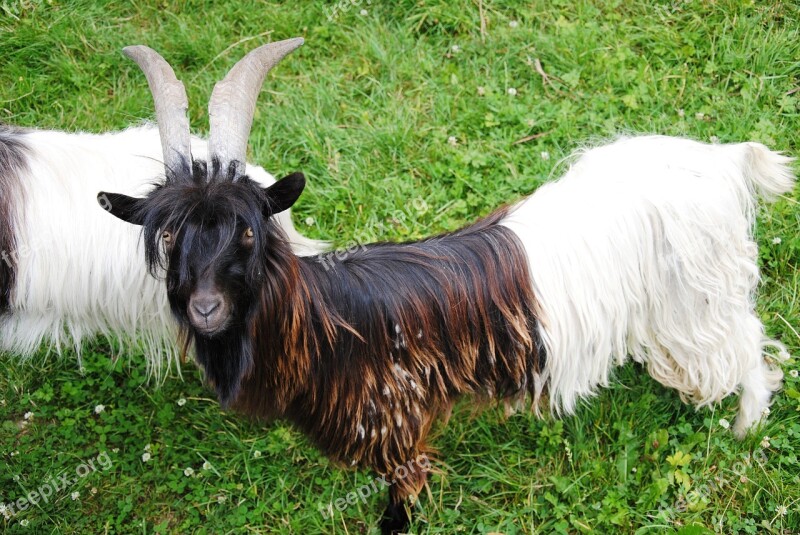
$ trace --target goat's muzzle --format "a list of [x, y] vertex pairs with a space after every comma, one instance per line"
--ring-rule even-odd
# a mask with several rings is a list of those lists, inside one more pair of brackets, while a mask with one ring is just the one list
[[189, 300], [187, 313], [191, 324], [200, 334], [210, 337], [223, 331], [229, 323], [230, 319], [230, 307], [223, 294], [216, 290], [208, 289], [210, 290], [199, 290], [193, 293]]

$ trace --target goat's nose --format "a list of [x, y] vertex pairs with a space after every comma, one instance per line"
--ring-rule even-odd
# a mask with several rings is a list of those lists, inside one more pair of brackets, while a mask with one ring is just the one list
[[222, 303], [222, 299], [217, 296], [209, 296], [195, 299], [192, 300], [192, 307], [196, 313], [204, 318], [208, 318], [211, 314], [219, 308]]

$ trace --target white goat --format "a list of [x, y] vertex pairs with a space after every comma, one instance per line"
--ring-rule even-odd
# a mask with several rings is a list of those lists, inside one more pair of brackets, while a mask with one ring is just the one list
[[709, 145], [685, 139], [657, 136], [640, 136], [618, 141], [577, 154], [577, 161], [561, 179], [544, 186], [516, 207], [503, 223], [517, 232], [529, 256], [534, 289], [543, 313], [541, 333], [547, 352], [551, 407], [557, 412], [572, 413], [577, 401], [608, 383], [611, 370], [629, 357], [646, 365], [651, 376], [663, 384], [679, 391], [683, 399], [699, 406], [711, 404], [741, 388], [740, 410], [734, 430], [739, 438], [760, 419], [782, 378], [781, 370], [764, 362], [764, 348], [773, 347], [778, 358], [786, 356], [785, 347], [765, 336], [763, 325], [755, 311], [755, 292], [758, 281], [757, 248], [752, 236], [758, 194], [768, 200], [791, 190], [795, 179], [788, 164], [792, 160], [756, 143]]

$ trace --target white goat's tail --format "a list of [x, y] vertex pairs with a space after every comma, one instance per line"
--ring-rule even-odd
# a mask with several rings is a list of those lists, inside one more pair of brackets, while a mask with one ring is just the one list
[[774, 201], [780, 195], [791, 191], [794, 187], [796, 178], [791, 168], [791, 164], [794, 159], [776, 152], [772, 151], [762, 144], [754, 142], [743, 143], [746, 148], [745, 157], [744, 174], [749, 183], [749, 187], [765, 200]]

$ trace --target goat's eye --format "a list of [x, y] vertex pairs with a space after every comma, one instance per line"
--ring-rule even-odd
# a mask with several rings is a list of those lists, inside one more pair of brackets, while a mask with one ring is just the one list
[[162, 234], [162, 239], [165, 244], [170, 244], [172, 241], [172, 235], [169, 231], [164, 231]]
[[242, 236], [242, 243], [248, 247], [253, 245], [254, 241], [254, 233], [252, 228], [248, 227], [244, 232]]

